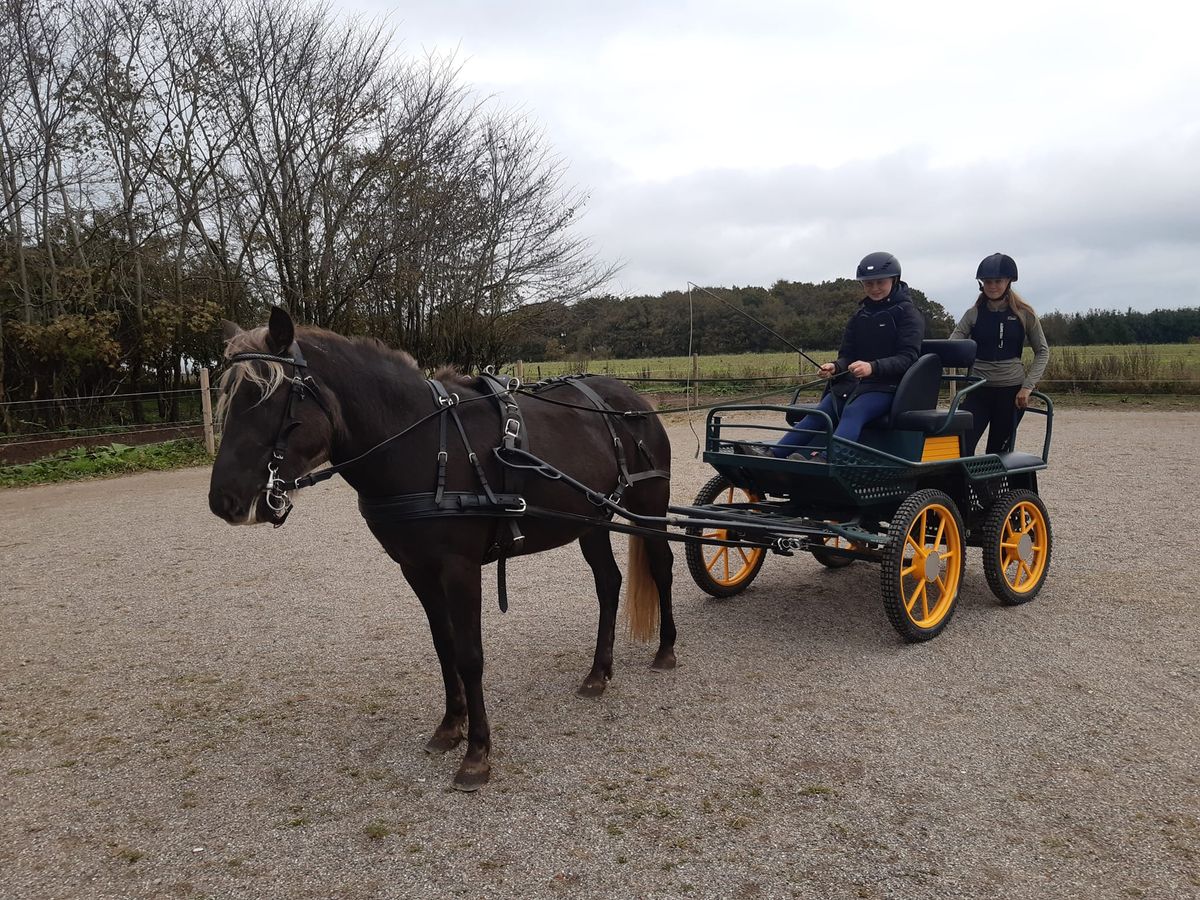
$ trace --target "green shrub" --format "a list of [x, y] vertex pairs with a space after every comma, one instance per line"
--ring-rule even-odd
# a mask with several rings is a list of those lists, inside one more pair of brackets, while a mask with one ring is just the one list
[[161, 470], [210, 464], [211, 460], [206, 453], [203, 442], [195, 439], [183, 439], [164, 443], [133, 446], [117, 443], [94, 447], [78, 447], [26, 464], [0, 467], [0, 487], [14, 487], [152, 470]]

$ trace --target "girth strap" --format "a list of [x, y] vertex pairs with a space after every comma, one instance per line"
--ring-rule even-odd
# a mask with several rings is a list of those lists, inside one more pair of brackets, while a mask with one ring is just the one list
[[360, 496], [358, 503], [360, 514], [370, 524], [383, 526], [403, 524], [412, 520], [445, 517], [519, 517], [525, 513], [526, 505], [524, 498], [512, 494], [487, 495], [462, 492], [443, 492], [440, 498], [432, 491], [391, 497], [373, 498]]

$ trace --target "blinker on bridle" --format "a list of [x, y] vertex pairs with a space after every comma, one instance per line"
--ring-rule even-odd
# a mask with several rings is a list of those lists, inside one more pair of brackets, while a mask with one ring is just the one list
[[307, 363], [297, 342], [293, 341], [288, 350], [289, 356], [253, 351], [237, 353], [229, 357], [229, 363], [260, 361], [272, 362], [293, 366], [288, 399], [267, 466], [267, 476], [264, 492], [267, 505], [279, 517], [273, 524], [276, 528], [284, 524], [293, 506], [288, 492], [299, 487], [297, 481], [288, 481], [279, 477], [278, 473], [284, 461], [288, 440], [292, 431], [302, 423], [294, 415], [296, 404], [311, 396], [328, 416], [332, 419], [330, 411], [321, 397], [317, 385], [311, 376], [306, 373]]

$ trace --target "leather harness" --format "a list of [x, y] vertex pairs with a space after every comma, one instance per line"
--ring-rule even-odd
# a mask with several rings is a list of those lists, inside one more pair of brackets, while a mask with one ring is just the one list
[[[490, 393], [463, 401], [436, 379], [427, 380], [438, 409], [355, 458], [288, 481], [278, 477], [291, 432], [302, 423], [295, 416], [295, 404], [311, 397], [331, 416], [297, 343], [293, 341], [286, 356], [256, 352], [234, 353], [229, 362], [269, 361], [293, 366], [288, 402], [273, 445], [265, 490], [268, 506], [282, 514], [274, 526], [283, 525], [292, 506], [287, 492], [323, 481], [433, 417], [439, 418], [435, 490], [381, 498], [359, 497], [359, 512], [370, 525], [384, 525], [449, 516], [493, 519], [493, 540], [482, 561], [498, 563], [498, 594], [500, 610], [507, 611], [506, 559], [523, 553], [525, 538], [517, 521], [528, 513], [546, 518], [609, 524], [626, 490], [644, 479], [669, 477], [667, 470], [657, 469], [642, 439], [635, 446], [650, 468], [630, 473], [624, 446], [610, 418], [615, 415], [641, 417], [650, 411], [616, 411], [584, 381], [587, 375], [558, 376], [528, 386], [527, 396], [564, 383], [579, 391], [604, 420], [611, 437], [618, 468], [617, 485], [607, 496], [577, 481], [530, 452], [524, 418], [515, 396], [521, 381], [485, 370], [480, 379]], [[457, 408], [461, 403], [490, 398], [496, 402], [502, 423], [500, 442], [492, 451], [502, 465], [503, 482], [499, 491], [493, 489], [471, 445]], [[600, 510], [595, 519], [543, 508], [530, 509], [522, 494], [524, 474], [531, 471], [550, 480], [558, 480], [580, 492]], [[482, 492], [446, 491], [446, 471], [449, 458], [447, 420], [452, 420]]]

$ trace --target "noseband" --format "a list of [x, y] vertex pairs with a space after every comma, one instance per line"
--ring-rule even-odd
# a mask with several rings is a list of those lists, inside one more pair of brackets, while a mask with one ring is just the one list
[[258, 361], [275, 362], [293, 367], [287, 404], [275, 438], [270, 459], [267, 465], [267, 476], [264, 492], [267, 505], [279, 518], [272, 524], [278, 528], [285, 522], [293, 506], [288, 492], [298, 486], [296, 481], [288, 481], [279, 477], [279, 470], [282, 466], [291, 432], [302, 423], [294, 415], [296, 405], [310, 396], [332, 420], [332, 416], [312, 376], [307, 374], [307, 363], [297, 342], [293, 341], [289, 348], [289, 357], [261, 352], [247, 352], [237, 353], [228, 358], [230, 363]]

